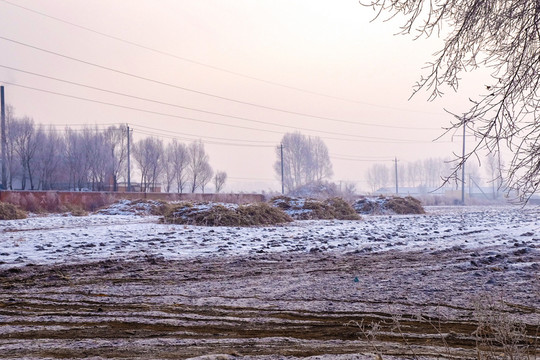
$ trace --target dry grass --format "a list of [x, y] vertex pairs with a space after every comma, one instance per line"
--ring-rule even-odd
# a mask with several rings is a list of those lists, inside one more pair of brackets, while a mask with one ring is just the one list
[[85, 211], [93, 211], [110, 204], [114, 203], [114, 196], [103, 193], [97, 194], [75, 194], [76, 196], [61, 198], [57, 192], [43, 192], [43, 196], [37, 196], [32, 193], [20, 192], [10, 192], [6, 197], [5, 201], [18, 207], [28, 212], [35, 213], [65, 213], [70, 212], [74, 209], [82, 209]]
[[23, 219], [27, 217], [27, 213], [16, 206], [12, 204], [1, 202], [0, 203], [0, 220], [8, 220]]
[[72, 215], [73, 216], [78, 216], [76, 217], [83, 216], [87, 216], [89, 213], [84, 209], [80, 206], [66, 205], [65, 207], [64, 205], [64, 210], [62, 212], [68, 213]]
[[361, 219], [350, 204], [341, 198], [336, 197], [322, 200], [288, 197], [289, 196], [278, 196], [271, 199], [270, 201], [273, 206], [280, 208], [296, 220], [314, 220], [318, 219], [323, 220], [331, 220], [335, 219], [342, 220], [359, 220]]
[[235, 206], [222, 204], [202, 203], [195, 204], [187, 202], [178, 204], [174, 204], [167, 208], [161, 221], [165, 223], [211, 226], [248, 226], [273, 225], [291, 222], [291, 218], [281, 210], [273, 207], [265, 203], [259, 203]]
[[353, 206], [357, 213], [374, 215], [389, 214], [396, 214], [400, 215], [411, 214], [425, 214], [424, 208], [419, 200], [410, 196], [404, 197], [393, 196], [391, 197], [385, 197], [381, 195], [381, 196], [374, 198], [369, 198], [365, 197], [357, 200], [353, 205]]
[[[435, 338], [440, 340], [441, 358], [448, 359], [455, 359], [459, 358], [456, 352], [458, 347], [454, 340], [462, 340], [475, 339], [471, 355], [466, 358], [481, 360], [538, 360], [540, 335], [540, 325], [528, 325], [517, 320], [501, 298], [497, 300], [489, 293], [484, 293], [475, 300], [475, 309], [471, 314], [473, 319], [473, 332], [455, 333], [447, 327], [457, 323], [443, 316], [431, 317], [420, 314], [415, 317], [414, 328], [417, 329], [428, 324], [437, 336], [430, 341], [430, 345], [436, 345]], [[376, 360], [383, 360], [387, 357], [383, 353], [384, 347], [381, 342], [389, 334], [394, 334], [402, 340], [399, 341], [409, 354], [406, 358], [417, 359], [421, 358], [416, 352], [418, 343], [416, 339], [410, 336], [410, 317], [395, 314], [390, 322], [374, 322], [368, 323], [353, 321], [347, 322], [345, 326], [357, 326], [360, 330], [359, 339], [365, 340], [372, 349]]]
[[476, 339], [477, 357], [480, 360], [495, 359], [499, 358], [513, 360], [521, 359], [528, 360], [537, 359], [538, 351], [540, 326], [536, 326], [535, 330], [531, 327], [516, 320], [512, 314], [507, 309], [503, 300], [495, 299], [489, 293], [477, 298], [476, 307], [474, 314], [478, 324], [476, 331], [472, 334]]
[[425, 214], [425, 211], [419, 199], [409, 196], [403, 198], [401, 197], [390, 197], [387, 203], [387, 207], [395, 213], [398, 214]]

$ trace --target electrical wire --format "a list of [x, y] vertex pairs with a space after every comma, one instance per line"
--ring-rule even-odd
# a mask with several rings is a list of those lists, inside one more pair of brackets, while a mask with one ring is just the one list
[[[11, 70], [23, 73], [48, 79], [95, 90], [112, 94], [149, 102], [198, 112], [225, 117], [236, 119], [268, 125], [292, 128], [296, 129], [296, 127], [284, 125], [278, 125], [273, 123], [232, 115], [189, 107], [181, 105], [155, 100], [147, 98], [114, 91], [76, 82], [36, 73], [0, 64], [0, 67]], [[414, 130], [435, 130], [435, 128], [398, 127], [358, 122], [355, 122], [356, 125], [376, 127], [392, 128]], [[316, 131], [318, 130], [307, 129], [303, 130]], [[340, 134], [345, 135], [350, 136], [347, 134]]]
[[405, 112], [410, 112], [432, 114], [440, 115], [438, 113], [407, 109], [375, 104], [363, 101], [345, 98], [305, 89], [252, 76], [233, 71], [220, 67], [208, 64], [191, 59], [147, 46], [131, 41], [90, 28], [53, 16], [44, 13], [33, 9], [16, 4], [6, 0], [0, 0], [7, 4], [59, 22], [105, 37], [149, 51], [194, 64], [204, 67], [241, 77], [257, 81], [268, 84], [285, 88], [305, 93], [358, 104], [387, 109]]
[[[137, 79], [177, 89], [189, 92], [235, 103], [251, 106], [283, 113], [299, 116], [337, 122], [357, 125], [358, 123], [354, 121], [314, 115], [273, 107], [235, 99], [198, 90], [196, 90], [181, 86], [149, 78], [112, 68], [90, 62], [48, 50], [5, 37], [0, 36], [0, 39], [43, 52], [64, 58], [87, 65]], [[402, 127], [386, 125], [379, 125], [382, 127], [404, 129], [409, 129], [409, 127]]]
[[[374, 160], [361, 159], [347, 158], [338, 157], [334, 156], [330, 156], [330, 159], [337, 160], [347, 161], [360, 162], [374, 162]], [[379, 162], [394, 161], [391, 159], [387, 159], [385, 160], [376, 160]]]
[[200, 139], [203, 143], [208, 144], [222, 145], [231, 146], [243, 147], [264, 148], [271, 148], [276, 147], [273, 145], [265, 145], [243, 144], [231, 143], [219, 141], [209, 140], [205, 140], [202, 138], [197, 138], [193, 139], [193, 138], [180, 137], [172, 135], [168, 135], [144, 130], [135, 130], [134, 128], [134, 133], [138, 133], [159, 138], [173, 139], [179, 140], [192, 141]]
[[[218, 137], [206, 136], [206, 135], [202, 137], [205, 138], [217, 140], [232, 141], [247, 142], [254, 143], [258, 143], [273, 144], [270, 146], [275, 146], [275, 142], [273, 141], [254, 140], [234, 139]], [[142, 125], [132, 125], [132, 127], [136, 127], [140, 128], [147, 129], [159, 132], [164, 132], [168, 134], [177, 134], [187, 136], [191, 136], [195, 137], [200, 138], [201, 136], [193, 134], [190, 134], [179, 132], [156, 128], [146, 126]]]
[[[283, 132], [237, 125], [225, 124], [211, 121], [176, 115], [149, 110], [132, 107], [103, 101], [65, 94], [53, 91], [27, 86], [6, 81], [3, 81], [4, 84], [15, 86], [32, 90], [56, 95], [75, 99], [88, 102], [96, 103], [109, 106], [161, 116], [187, 120], [204, 123], [242, 129], [278, 134], [282, 135]], [[320, 138], [325, 139], [343, 141], [351, 141], [356, 142], [360, 140], [364, 142], [381, 143], [429, 143], [429, 141], [422, 141], [398, 139], [373, 137], [354, 135], [315, 130], [311, 130], [321, 133], [335, 135], [348, 136], [352, 138], [348, 139], [344, 138], [322, 137]], [[296, 130], [307, 130], [300, 127], [296, 128], [292, 128]]]

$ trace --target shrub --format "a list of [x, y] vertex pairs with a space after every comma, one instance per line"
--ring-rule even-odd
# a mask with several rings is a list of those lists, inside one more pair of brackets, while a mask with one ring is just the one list
[[27, 213], [16, 206], [12, 204], [1, 202], [0, 203], [0, 220], [8, 220], [23, 219], [27, 217]]
[[168, 208], [161, 221], [165, 223], [184, 224], [210, 226], [243, 226], [272, 225], [284, 223], [292, 221], [290, 217], [281, 210], [270, 206], [264, 203], [259, 203], [242, 205], [207, 203], [199, 203], [195, 204], [187, 202], [175, 204]]

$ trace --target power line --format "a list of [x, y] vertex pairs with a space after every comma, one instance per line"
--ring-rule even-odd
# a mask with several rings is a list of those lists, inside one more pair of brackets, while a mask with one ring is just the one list
[[[145, 131], [149, 134], [158, 134], [168, 138], [176, 138], [180, 139], [179, 137], [175, 137], [171, 135], [165, 135], [158, 132], [163, 132], [169, 134], [177, 134], [187, 136], [191, 136], [197, 139], [208, 139], [228, 141], [234, 141], [241, 142], [250, 143], [273, 144], [265, 147], [273, 147], [275, 143], [274, 141], [250, 140], [225, 138], [221, 137], [203, 136], [198, 135], [167, 130], [168, 129], [162, 129], [144, 126], [142, 125], [134, 125], [139, 128], [147, 129], [157, 131], [155, 132]], [[53, 127], [80, 126], [87, 126], [88, 129], [69, 129], [70, 131], [79, 132], [83, 132], [89, 130], [94, 130], [94, 126], [116, 126], [125, 125], [125, 123], [113, 123], [111, 124], [99, 124], [91, 125], [91, 127], [88, 127], [88, 124], [52, 124], [40, 125], [42, 126], [41, 130], [47, 132], [63, 132], [66, 130], [58, 129], [50, 129], [46, 127]], [[104, 131], [110, 128], [102, 128], [98, 130]], [[181, 138], [188, 140], [194, 140], [191, 138]], [[133, 126], [133, 124], [129, 123], [127, 125]]]
[[281, 180], [266, 178], [254, 178], [236, 177], [227, 177], [228, 181], [230, 178], [230, 180], [243, 181], [243, 182], [248, 181], [273, 181], [277, 182]]
[[[256, 143], [260, 143], [273, 144], [270, 146], [274, 147], [275, 142], [271, 141], [253, 140], [234, 139], [218, 137], [207, 136], [203, 136], [203, 138], [215, 139], [216, 140], [234, 141], [245, 142]], [[177, 134], [186, 136], [201, 137], [201, 136], [193, 134], [190, 134], [179, 132], [156, 128], [144, 126], [142, 125], [134, 125], [140, 128], [147, 129], [156, 131], [161, 132], [165, 132], [169, 134]]]
[[[210, 124], [243, 129], [278, 134], [282, 135], [283, 132], [237, 125], [225, 124], [212, 121], [193, 118], [143, 109], [122, 105], [112, 103], [98, 100], [81, 97], [33, 87], [17, 84], [10, 82], [4, 81], [2, 83], [32, 90], [70, 98], [88, 102], [96, 103], [109, 106], [156, 115], [181, 119]], [[363, 142], [390, 143], [428, 143], [425, 141], [407, 140], [399, 139], [372, 137], [362, 136], [331, 132], [316, 130], [311, 130], [298, 127], [292, 127], [293, 129], [310, 131], [334, 135], [349, 136], [349, 139], [344, 138], [320, 137], [324, 139], [344, 141], [357, 141], [362, 140]], [[281, 125], [273, 125], [277, 127]]]
[[[348, 158], [342, 157], [330, 156], [331, 159], [336, 160], [350, 161], [357, 162], [372, 162], [377, 161], [375, 160], [362, 159]], [[379, 161], [384, 161], [382, 162], [389, 161], [394, 161], [391, 159], [385, 159], [381, 160], [378, 160]]]
[[399, 111], [433, 114], [439, 114], [437, 113], [414, 110], [404, 109], [395, 107], [380, 105], [362, 101], [340, 97], [305, 89], [252, 76], [233, 71], [220, 67], [208, 64], [174, 54], [147, 46], [109, 34], [93, 29], [53, 16], [4, 0], [0, 0], [7, 4], [62, 23], [105, 37], [111, 39], [127, 44], [156, 53], [201, 66], [226, 73], [264, 83], [314, 95], [365, 105]]
[[229, 146], [246, 147], [269, 148], [273, 148], [273, 145], [263, 145], [245, 144], [231, 143], [209, 140], [202, 140], [205, 139], [200, 137], [195, 139], [191, 138], [180, 137], [172, 135], [167, 135], [153, 132], [149, 131], [134, 129], [134, 132], [155, 137], [159, 138], [163, 138], [181, 140], [192, 141], [200, 139], [204, 143], [208, 144], [223, 145]]
[[[235, 99], [188, 88], [173, 84], [145, 77], [119, 70], [94, 63], [69, 56], [28, 44], [1, 36], [0, 39], [26, 47], [43, 52], [64, 58], [87, 65], [113, 72], [126, 76], [141, 80], [190, 92], [218, 99], [241, 104], [293, 115], [331, 121], [358, 125], [358, 122], [309, 114], [273, 107]], [[410, 127], [403, 127], [384, 125], [379, 125], [380, 127], [406, 129], [410, 129]]]
[[334, 153], [331, 155], [338, 157], [349, 157], [358, 159], [371, 160], [385, 160], [389, 158], [388, 156], [362, 156], [352, 155], [338, 154]]
[[[184, 106], [176, 104], [165, 102], [123, 93], [96, 87], [71, 81], [27, 71], [3, 65], [0, 64], [0, 67], [28, 74], [74, 85], [99, 91], [113, 94], [135, 99], [183, 109], [200, 112], [213, 115], [242, 120], [250, 122], [291, 129], [296, 130], [300, 129], [306, 131], [316, 132], [325, 134], [342, 136], [359, 137], [355, 135], [335, 132], [324, 131], [308, 128], [301, 128], [293, 126], [277, 124], [270, 122], [258, 120], [215, 112], [194, 108]], [[378, 125], [357, 123], [358, 125], [373, 126], [379, 127]], [[360, 138], [371, 138], [373, 137], [368, 137], [360, 136]], [[382, 139], [380, 138], [372, 138], [375, 139]]]

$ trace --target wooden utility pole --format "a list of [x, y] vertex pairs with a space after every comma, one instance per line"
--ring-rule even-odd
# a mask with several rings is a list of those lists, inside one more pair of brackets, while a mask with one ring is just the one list
[[[463, 119], [462, 150], [462, 159], [461, 166], [462, 172], [461, 183], [461, 204], [465, 206], [465, 174], [466, 154], [466, 144], [465, 140], [466, 136], [474, 136], [472, 135], [466, 135], [466, 128], [467, 120]], [[457, 135], [453, 135], [452, 138], [452, 142], [454, 136], [458, 137]]]
[[131, 188], [130, 169], [130, 129], [128, 124], [127, 129], [127, 191], [130, 192], [131, 192]]
[[465, 206], [465, 152], [466, 148], [465, 144], [466, 132], [466, 122], [464, 122], [463, 125], [463, 139], [462, 160], [462, 189], [461, 204]]
[[284, 160], [283, 151], [283, 144], [280, 144], [281, 158], [281, 179], [282, 191], [282, 195], [284, 195], [284, 165], [283, 158]]
[[6, 162], [7, 158], [6, 153], [7, 149], [6, 130], [5, 108], [4, 93], [4, 86], [0, 86], [0, 103], [1, 121], [0, 125], [1, 129], [1, 147], [2, 155], [1, 162], [2, 160], [1, 171], [2, 189], [7, 189], [7, 179]]
[[397, 163], [398, 161], [396, 156], [395, 159], [395, 181], [396, 195], [399, 195], [398, 180], [398, 168]]

